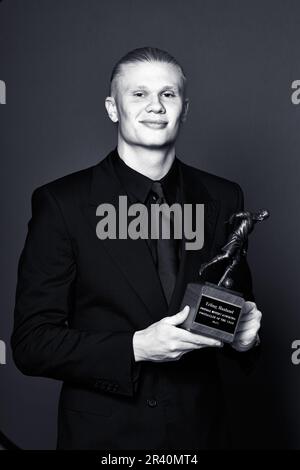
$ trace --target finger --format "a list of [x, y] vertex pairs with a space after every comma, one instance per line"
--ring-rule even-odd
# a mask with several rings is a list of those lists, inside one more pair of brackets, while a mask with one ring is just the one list
[[255, 336], [248, 339], [240, 339], [235, 338], [234, 343], [231, 345], [235, 348], [234, 349], [240, 350], [239, 351], [247, 349], [245, 350], [247, 350], [253, 346], [257, 340], [258, 336], [256, 334]]
[[185, 306], [181, 311], [174, 315], [166, 317], [163, 320], [167, 323], [175, 326], [180, 324], [183, 323], [188, 316], [190, 309], [190, 307], [189, 306]]
[[246, 314], [250, 312], [252, 310], [257, 308], [256, 303], [251, 301], [246, 301], [244, 304], [242, 311], [242, 312]]
[[209, 341], [204, 340], [199, 343], [189, 343], [185, 342], [181, 343], [178, 346], [175, 351], [177, 353], [184, 352], [184, 353], [195, 350], [198, 350], [202, 348], [209, 347], [216, 347], [221, 348], [223, 345], [222, 341], [221, 343], [220, 341], [218, 345]]
[[194, 350], [199, 349], [204, 346], [202, 345], [204, 344], [196, 344], [184, 342], [181, 342], [177, 347], [177, 348], [172, 350], [175, 354], [184, 353]]
[[210, 345], [214, 345], [219, 346], [221, 343], [221, 341], [217, 339], [206, 336], [196, 333], [180, 328], [175, 327], [172, 331], [172, 336], [177, 340], [184, 342], [198, 344], [202, 344], [204, 341], [209, 340]]
[[261, 311], [257, 310], [254, 310], [249, 313], [241, 315], [239, 322], [245, 322], [249, 321], [253, 319], [257, 319], [260, 320], [262, 316], [262, 315]]
[[252, 330], [258, 330], [260, 326], [260, 322], [256, 318], [245, 322], [240, 322], [238, 325], [237, 330], [238, 332], [243, 331]]
[[253, 320], [261, 321], [262, 315], [261, 311], [260, 311], [256, 309], [245, 315], [242, 315], [240, 318], [239, 322], [245, 322]]
[[254, 329], [256, 330], [251, 330], [247, 331], [239, 332], [235, 335], [235, 341], [236, 341], [247, 344], [253, 342], [257, 334], [258, 330]]
[[219, 340], [202, 335], [196, 334], [197, 335], [192, 335], [196, 337], [192, 339], [194, 340], [192, 341], [196, 341], [199, 346], [203, 346], [220, 347], [224, 344]]
[[222, 342], [218, 339], [212, 338], [185, 330], [186, 329], [177, 328], [175, 327], [172, 331], [172, 338], [177, 341], [184, 343], [197, 345], [204, 345], [202, 344], [213, 346], [221, 346]]

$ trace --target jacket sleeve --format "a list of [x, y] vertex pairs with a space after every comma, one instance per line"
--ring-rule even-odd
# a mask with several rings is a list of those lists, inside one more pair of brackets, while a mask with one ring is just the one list
[[137, 383], [139, 368], [135, 366], [132, 341], [134, 332], [128, 331], [113, 332], [108, 330], [96, 333], [68, 328], [68, 320], [72, 312], [72, 300], [77, 270], [75, 256], [62, 212], [54, 196], [46, 185], [34, 190], [32, 197], [32, 216], [28, 224], [28, 231], [24, 247], [19, 260], [14, 316], [14, 326], [11, 342], [14, 360], [18, 368], [27, 375], [48, 377], [102, 391], [130, 396], [134, 394]]
[[[223, 349], [226, 356], [237, 361], [244, 372], [249, 373], [254, 369], [261, 353], [261, 343], [259, 338], [257, 342], [252, 348], [247, 351], [241, 352], [236, 351], [230, 345], [225, 345]], [[255, 298], [253, 292], [253, 286], [251, 272], [246, 257], [242, 257], [241, 261], [234, 275], [235, 285], [235, 290], [243, 293], [245, 300], [255, 302]], [[235, 212], [239, 212], [244, 210], [244, 196], [241, 187], [235, 183], [237, 194], [237, 203]]]

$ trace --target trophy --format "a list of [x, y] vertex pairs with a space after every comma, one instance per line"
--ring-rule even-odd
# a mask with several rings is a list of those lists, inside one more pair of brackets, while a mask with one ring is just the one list
[[224, 273], [217, 285], [208, 282], [188, 284], [184, 296], [181, 306], [182, 310], [185, 305], [189, 305], [190, 311], [188, 316], [181, 326], [183, 328], [194, 333], [198, 333], [228, 343], [233, 342], [243, 307], [245, 301], [242, 294], [231, 289], [233, 285], [232, 273], [239, 263], [242, 256], [247, 256], [248, 236], [252, 231], [256, 222], [262, 221], [269, 217], [269, 212], [266, 210], [261, 210], [256, 213], [246, 212], [239, 212], [232, 214], [228, 222], [231, 224], [235, 223], [234, 228], [228, 238], [227, 242], [221, 249], [221, 253], [217, 255], [209, 261], [201, 265], [199, 273], [201, 277], [206, 269], [211, 266], [221, 262], [226, 262], [226, 267]]

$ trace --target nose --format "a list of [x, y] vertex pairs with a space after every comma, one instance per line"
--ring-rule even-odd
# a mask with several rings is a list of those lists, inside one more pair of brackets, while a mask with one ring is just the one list
[[165, 113], [165, 109], [158, 95], [154, 94], [150, 96], [149, 102], [146, 108], [147, 112], [161, 113]]

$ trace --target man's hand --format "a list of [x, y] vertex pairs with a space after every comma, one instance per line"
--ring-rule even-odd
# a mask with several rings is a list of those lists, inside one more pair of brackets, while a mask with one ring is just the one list
[[219, 347], [223, 346], [222, 342], [196, 334], [190, 332], [177, 326], [184, 322], [188, 315], [190, 307], [186, 306], [183, 310], [172, 316], [166, 317], [151, 325], [146, 329], [135, 332], [133, 336], [133, 346], [135, 361], [151, 361], [160, 362], [175, 361], [181, 358], [182, 355], [192, 350], [215, 346]]
[[238, 351], [246, 351], [253, 347], [256, 343], [258, 339], [258, 331], [260, 327], [261, 323], [262, 313], [257, 308], [256, 304], [254, 302], [246, 301], [244, 305], [238, 327], [232, 347]]

